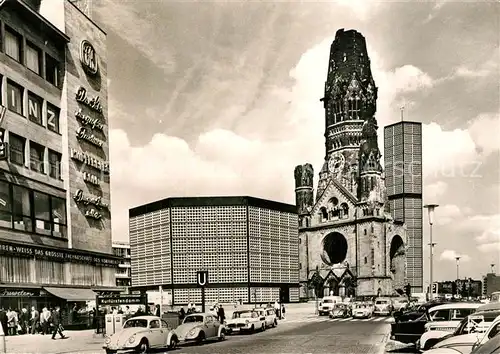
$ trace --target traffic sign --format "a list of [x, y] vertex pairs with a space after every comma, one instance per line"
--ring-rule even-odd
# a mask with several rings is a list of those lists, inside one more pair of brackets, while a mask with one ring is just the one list
[[437, 283], [433, 283], [432, 286], [432, 292], [433, 294], [437, 294], [438, 292], [438, 288], [437, 290], [438, 286], [437, 288]]
[[197, 285], [203, 287], [207, 285], [208, 283], [208, 271], [197, 271]]

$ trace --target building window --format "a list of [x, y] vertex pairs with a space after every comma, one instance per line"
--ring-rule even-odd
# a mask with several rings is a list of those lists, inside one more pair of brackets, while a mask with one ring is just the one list
[[49, 176], [56, 179], [62, 179], [61, 176], [61, 154], [51, 150], [49, 150], [48, 153], [48, 157], [50, 169], [49, 172]]
[[364, 235], [367, 235], [367, 231], [368, 230], [364, 229]]
[[38, 192], [34, 192], [33, 195], [34, 204], [35, 226], [35, 232], [41, 234], [48, 235], [52, 235], [51, 214], [50, 199], [49, 195], [42, 193]]
[[43, 101], [41, 98], [30, 92], [28, 92], [28, 116], [30, 120], [40, 125], [42, 125], [42, 109]]
[[66, 200], [61, 198], [51, 197], [51, 209], [53, 228], [53, 236], [62, 237], [66, 237], [66, 226], [67, 222], [66, 217]]
[[374, 253], [375, 255], [374, 250], [372, 247], [371, 252], [371, 265], [373, 266], [375, 265], [375, 261], [374, 257], [375, 259]]
[[38, 74], [40, 74], [41, 68], [40, 64], [41, 52], [39, 48], [30, 43], [27, 43], [26, 50], [26, 66], [32, 71]]
[[42, 173], [44, 173], [44, 156], [45, 148], [42, 146], [36, 143], [32, 142], [30, 142], [30, 168], [35, 171]]
[[11, 29], [5, 28], [5, 52], [8, 56], [17, 61], [21, 62], [22, 53], [21, 49], [21, 45], [22, 41], [20, 35]]
[[25, 146], [26, 140], [23, 138], [10, 132], [9, 137], [10, 162], [20, 165], [25, 166]]
[[12, 210], [11, 212], [12, 200], [11, 196], [10, 185], [6, 182], [1, 181], [0, 184], [0, 227], [5, 227], [12, 228]]
[[364, 257], [364, 264], [367, 264], [367, 257]]
[[49, 103], [47, 103], [47, 110], [46, 108], [47, 114], [47, 125], [48, 129], [54, 132], [59, 133], [59, 117], [60, 109], [55, 106]]
[[7, 85], [7, 101], [8, 109], [12, 111], [21, 115], [23, 114], [23, 88], [16, 84], [8, 80]]
[[53, 84], [53, 85], [58, 86], [59, 84], [59, 62], [47, 54], [46, 55], [45, 61], [46, 63], [46, 80]]
[[13, 218], [14, 228], [18, 230], [27, 231], [33, 231], [32, 227], [31, 214], [31, 208], [30, 191], [26, 188], [20, 186], [14, 185], [13, 188]]

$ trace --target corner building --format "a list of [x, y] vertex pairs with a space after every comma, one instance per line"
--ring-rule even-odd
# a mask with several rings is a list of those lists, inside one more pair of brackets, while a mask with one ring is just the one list
[[[108, 154], [106, 35], [81, 8], [69, 1], [6, 0], [0, 2], [1, 47], [0, 52], [0, 118], [3, 114], [0, 130], [5, 157], [0, 162], [0, 296], [2, 305], [17, 308], [61, 305], [64, 310], [94, 299], [96, 294], [116, 291], [115, 270], [121, 260], [112, 255], [111, 243], [110, 196]], [[49, 1], [56, 18], [47, 19], [43, 15], [44, 7]], [[55, 4], [61, 6], [57, 11], [53, 8]]]
[[298, 165], [295, 169], [296, 203], [299, 217], [301, 297], [307, 298], [315, 295], [310, 289], [314, 288], [319, 296], [332, 294], [351, 296], [368, 296], [402, 294], [406, 278], [406, 227], [401, 221], [393, 220], [389, 211], [380, 151], [377, 140], [376, 102], [377, 98], [377, 88], [372, 76], [365, 38], [358, 31], [339, 29], [331, 46], [324, 96], [321, 100], [325, 110], [325, 161], [320, 171], [315, 199], [313, 182], [314, 172], [311, 164]]
[[295, 302], [299, 300], [299, 294], [297, 214], [295, 206], [251, 197], [193, 197], [189, 198], [169, 198], [134, 208], [129, 211], [130, 222], [129, 226], [132, 268], [132, 290], [139, 291], [157, 290], [161, 286], [173, 305], [184, 305], [192, 301], [201, 303], [201, 291], [196, 284], [196, 271], [208, 270], [208, 283], [205, 295], [207, 303], [219, 302], [224, 303], [241, 301], [245, 303], [259, 303], [280, 300], [284, 302]]

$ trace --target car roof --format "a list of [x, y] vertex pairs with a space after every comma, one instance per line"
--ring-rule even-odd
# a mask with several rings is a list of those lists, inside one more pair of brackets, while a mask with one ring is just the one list
[[494, 302], [496, 303], [483, 304], [476, 310], [479, 311], [485, 311], [496, 310], [500, 310], [500, 303], [498, 303]]
[[138, 317], [133, 317], [128, 320], [132, 320], [141, 319], [151, 321], [149, 320], [154, 320], [154, 319], [158, 320], [161, 319], [157, 316], [136, 316]]
[[435, 306], [433, 306], [430, 310], [434, 311], [439, 310], [454, 309], [469, 308], [476, 309], [480, 307], [482, 305], [479, 303], [471, 303], [459, 302], [455, 302], [453, 303], [448, 303]]

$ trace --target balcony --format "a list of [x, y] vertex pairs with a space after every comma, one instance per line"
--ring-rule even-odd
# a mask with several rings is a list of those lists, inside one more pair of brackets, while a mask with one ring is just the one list
[[118, 278], [122, 279], [127, 278], [131, 278], [131, 275], [127, 273], [115, 273], [115, 277]]

